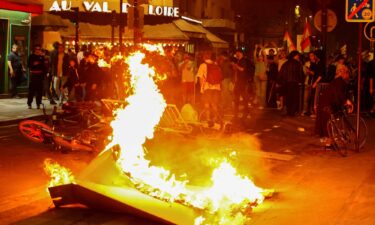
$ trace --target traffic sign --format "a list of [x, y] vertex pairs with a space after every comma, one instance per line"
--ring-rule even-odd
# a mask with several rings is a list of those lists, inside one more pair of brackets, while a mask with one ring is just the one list
[[[329, 9], [327, 9], [327, 32], [329, 32], [333, 31], [336, 26], [338, 21], [335, 12]], [[314, 19], [314, 24], [315, 28], [319, 31], [322, 31], [322, 10], [320, 10], [315, 14]]]
[[367, 39], [372, 42], [374, 42], [375, 40], [375, 22], [370, 22], [366, 24], [364, 28], [364, 34]]
[[374, 21], [374, 12], [375, 14], [374, 7], [374, 0], [346, 0], [346, 14], [345, 12], [347, 22], [369, 22]]

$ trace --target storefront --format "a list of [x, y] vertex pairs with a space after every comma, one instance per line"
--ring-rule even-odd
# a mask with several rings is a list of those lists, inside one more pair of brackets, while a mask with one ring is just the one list
[[[7, 58], [13, 44], [17, 44], [19, 47], [19, 52], [18, 52], [22, 59], [23, 64], [26, 66], [28, 56], [30, 52], [30, 40], [31, 18], [31, 13], [42, 13], [42, 6], [35, 4], [29, 4], [33, 1], [2, 1], [0, 5], [0, 94], [7, 94], [9, 91], [9, 78], [8, 71]], [[21, 89], [26, 89], [28, 84], [28, 75], [26, 72], [25, 77], [25, 81], [18, 87]]]

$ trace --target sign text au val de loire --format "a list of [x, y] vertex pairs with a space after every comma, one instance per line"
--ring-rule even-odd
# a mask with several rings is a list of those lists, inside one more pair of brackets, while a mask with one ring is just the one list
[[[79, 7], [84, 9], [84, 11], [89, 12], [111, 13], [112, 11], [120, 7], [115, 7], [111, 8], [111, 5], [114, 5], [113, 2], [105, 1], [91, 1], [83, 0], [75, 6], [73, 3], [78, 2], [76, 1], [73, 2], [68, 0], [54, 0], [50, 6], [47, 6], [49, 11], [70, 11], [72, 7]], [[179, 8], [171, 6], [160, 6], [148, 4], [145, 8], [145, 14], [159, 16], [175, 17], [179, 17]], [[128, 13], [128, 8], [132, 6], [128, 2], [124, 2], [121, 7], [124, 13]]]

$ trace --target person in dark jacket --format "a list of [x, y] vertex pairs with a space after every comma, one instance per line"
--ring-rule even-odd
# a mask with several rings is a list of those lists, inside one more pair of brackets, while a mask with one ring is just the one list
[[30, 79], [27, 104], [29, 109], [33, 108], [32, 107], [31, 105], [34, 97], [35, 95], [36, 99], [37, 109], [39, 109], [42, 102], [43, 86], [43, 81], [46, 71], [44, 57], [42, 54], [41, 46], [40, 45], [36, 45], [35, 44], [33, 53], [29, 56], [28, 64], [30, 75]]
[[[315, 133], [321, 137], [327, 137], [328, 135], [327, 127], [327, 123], [331, 115], [336, 113], [342, 110], [343, 106], [347, 105], [351, 106], [351, 111], [353, 106], [349, 99], [348, 92], [349, 69], [345, 66], [341, 66], [336, 72], [336, 76], [334, 80], [330, 83], [327, 89], [322, 93], [322, 97], [317, 109], [317, 117], [315, 125]], [[327, 139], [326, 145], [330, 145], [331, 140]]]
[[276, 97], [276, 82], [278, 75], [278, 64], [275, 62], [274, 57], [275, 56], [268, 56], [267, 59], [267, 79], [267, 89], [266, 95], [267, 107], [273, 108], [277, 108]]
[[287, 62], [285, 62], [281, 69], [279, 78], [281, 79], [281, 83], [285, 86], [285, 97], [287, 113], [288, 116], [294, 116], [298, 113], [300, 106], [301, 98], [301, 94], [300, 87], [304, 81], [305, 77], [302, 65], [300, 61], [300, 55], [298, 51], [292, 51], [290, 54]]
[[21, 58], [18, 53], [18, 45], [13, 43], [12, 48], [10, 53], [8, 56], [8, 65], [10, 78], [11, 84], [11, 90], [10, 90], [12, 99], [13, 98], [20, 98], [18, 95], [17, 90], [17, 86], [22, 82], [23, 72], [25, 70], [23, 66]]
[[79, 76], [77, 67], [77, 63], [75, 59], [70, 59], [69, 64], [69, 69], [67, 82], [63, 85], [63, 89], [67, 88], [68, 90], [68, 99], [69, 101], [77, 99], [76, 98], [76, 92], [79, 93], [81, 92], [78, 90], [79, 86]]
[[88, 65], [84, 79], [84, 81], [86, 85], [86, 99], [90, 101], [94, 101], [98, 99], [102, 93], [100, 93], [100, 86], [103, 80], [103, 73], [102, 69], [98, 66], [98, 58], [96, 55], [92, 54], [88, 57]]

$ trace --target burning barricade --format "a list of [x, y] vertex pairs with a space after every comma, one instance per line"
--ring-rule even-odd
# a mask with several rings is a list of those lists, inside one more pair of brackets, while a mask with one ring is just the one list
[[56, 206], [77, 203], [81, 203], [92, 207], [103, 208], [111, 210], [128, 212], [147, 217], [151, 219], [174, 224], [216, 224], [223, 225], [244, 224], [249, 220], [248, 213], [265, 199], [272, 192], [258, 187], [247, 177], [239, 175], [236, 170], [227, 159], [223, 159], [213, 171], [211, 178], [211, 185], [206, 187], [190, 186], [187, 179], [179, 178], [164, 168], [152, 165], [150, 161], [146, 159], [146, 153], [144, 145], [147, 139], [153, 138], [155, 128], [159, 123], [167, 106], [166, 102], [157, 85], [157, 81], [165, 79], [165, 75], [157, 73], [155, 69], [145, 62], [146, 52], [150, 51], [154, 54], [162, 54], [162, 49], [157, 46], [144, 45], [144, 49], [135, 51], [124, 59], [129, 69], [132, 94], [126, 98], [127, 107], [115, 109], [114, 119], [111, 123], [113, 130], [111, 142], [102, 153], [97, 156], [80, 174], [73, 178], [68, 170], [47, 162], [48, 167], [47, 171], [54, 179], [49, 188], [50, 194]]

